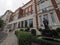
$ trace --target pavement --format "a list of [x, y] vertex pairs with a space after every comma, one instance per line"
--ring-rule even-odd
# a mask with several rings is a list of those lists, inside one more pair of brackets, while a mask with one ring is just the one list
[[7, 34], [7, 33], [0, 31], [0, 44], [5, 38], [6, 40]]
[[14, 33], [15, 32], [10, 32], [5, 40], [1, 43], [0, 44], [1, 45], [18, 45], [17, 41], [18, 43], [17, 38]]

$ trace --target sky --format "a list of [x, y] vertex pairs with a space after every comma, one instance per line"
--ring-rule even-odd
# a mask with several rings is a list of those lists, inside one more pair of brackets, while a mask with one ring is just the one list
[[2, 16], [5, 12], [6, 10], [10, 10], [14, 12], [16, 9], [22, 6], [28, 2], [29, 1], [31, 0], [0, 0], [0, 16]]

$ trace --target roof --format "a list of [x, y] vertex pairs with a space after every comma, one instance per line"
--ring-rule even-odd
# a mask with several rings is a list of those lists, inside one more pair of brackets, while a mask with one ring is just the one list
[[25, 4], [21, 7], [19, 7], [18, 10], [17, 8], [15, 12], [19, 10], [19, 9], [24, 7], [29, 4], [32, 0], [31, 0]]
[[7, 12], [14, 13], [10, 10], [7, 10], [1, 17], [5, 16]]
[[32, 0], [30, 0], [30, 1], [26, 3], [26, 4], [22, 6], [22, 8], [29, 4]]

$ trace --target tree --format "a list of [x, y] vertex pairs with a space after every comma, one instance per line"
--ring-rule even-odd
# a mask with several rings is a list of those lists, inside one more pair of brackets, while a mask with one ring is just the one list
[[1, 19], [0, 20], [0, 29], [3, 25], [4, 21]]

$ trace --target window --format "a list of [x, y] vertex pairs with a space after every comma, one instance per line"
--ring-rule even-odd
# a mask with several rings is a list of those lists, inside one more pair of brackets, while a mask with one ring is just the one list
[[31, 6], [29, 6], [29, 13], [31, 10]]
[[26, 14], [28, 11], [28, 7], [26, 10]]
[[13, 28], [12, 27], [12, 24], [10, 24], [6, 27], [9, 29]]
[[41, 3], [44, 3], [44, 0], [41, 0]]
[[56, 22], [54, 17], [54, 13], [50, 13], [52, 21], [54, 24]]
[[41, 0], [41, 3], [43, 3], [48, 0]]
[[24, 28], [24, 23], [25, 22], [21, 21], [21, 28]]
[[48, 20], [48, 14], [46, 14], [45, 13], [44, 18]]
[[39, 5], [40, 3], [44, 3], [44, 0], [38, 0], [37, 4]]
[[40, 0], [36, 3], [39, 5], [40, 4]]
[[20, 14], [19, 16], [18, 14], [18, 19], [21, 18]]
[[23, 15], [18, 15], [18, 19], [23, 17]]
[[39, 4], [37, 8], [38, 10], [38, 11], [42, 10], [40, 9], [40, 5]]
[[41, 10], [44, 12], [47, 12], [47, 9], [45, 8]]
[[29, 10], [30, 14], [34, 13], [33, 12], [33, 8], [32, 5], [30, 5]]
[[13, 17], [15, 16], [11, 15], [9, 21], [9, 22], [13, 21]]
[[28, 16], [29, 12], [29, 8], [26, 9], [26, 13]]
[[26, 8], [26, 15], [29, 15], [33, 13], [32, 5], [30, 5], [30, 6]]
[[40, 18], [40, 25], [42, 26], [43, 23], [42, 16], [38, 17]]
[[27, 28], [27, 24], [28, 24], [27, 20], [25, 20], [25, 28]]
[[29, 27], [32, 28], [33, 26], [33, 19], [29, 19]]
[[18, 24], [18, 28], [20, 28], [20, 21]]

